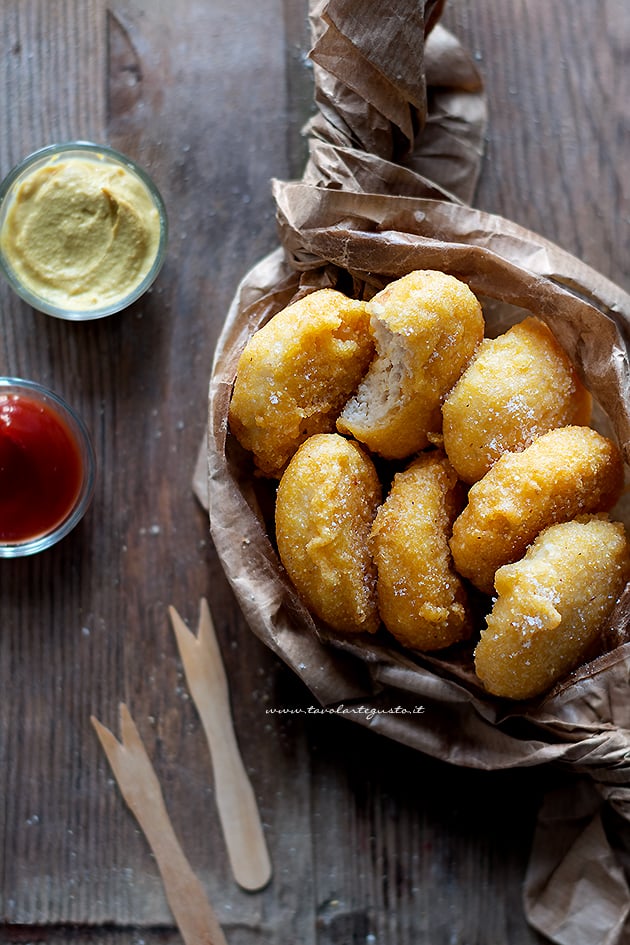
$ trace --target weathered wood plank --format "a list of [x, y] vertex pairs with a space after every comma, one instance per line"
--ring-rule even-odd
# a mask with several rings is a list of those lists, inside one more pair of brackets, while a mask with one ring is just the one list
[[[91, 712], [116, 731], [118, 701], [128, 702], [160, 777], [173, 824], [225, 927], [231, 945], [265, 942], [335, 945], [365, 942], [405, 945], [500, 941], [530, 945], [540, 940], [522, 918], [520, 892], [538, 800], [553, 776], [545, 771], [490, 773], [462, 771], [425, 758], [341, 719], [266, 715], [266, 707], [308, 707], [311, 696], [245, 627], [209, 542], [205, 517], [190, 494], [190, 477], [205, 422], [203, 404], [214, 343], [237, 281], [276, 241], [269, 178], [299, 176], [306, 151], [299, 131], [311, 108], [311, 75], [304, 58], [308, 43], [305, 0], [220, 3], [150, 0], [6, 0], [1, 5], [0, 174], [25, 153], [55, 138], [86, 137], [110, 141], [148, 166], [168, 201], [172, 234], [168, 262], [154, 291], [126, 313], [96, 324], [70, 325], [33, 313], [0, 284], [0, 371], [29, 376], [55, 387], [77, 406], [93, 432], [101, 469], [94, 505], [83, 525], [61, 545], [39, 558], [0, 565], [0, 917], [0, 941], [118, 945], [177, 941], [152, 857], [112, 780], [88, 721]], [[444, 20], [476, 55], [487, 82], [490, 113], [488, 144], [476, 204], [542, 232], [628, 288], [628, 77], [629, 15], [623, 0], [550, 4], [542, 0], [449, 0]], [[238, 891], [228, 875], [203, 734], [185, 687], [165, 608], [171, 602], [192, 625], [200, 596], [209, 596], [231, 683], [236, 728], [268, 833], [275, 874], [269, 889], [252, 897]]]
[[488, 144], [476, 204], [484, 209], [499, 213], [553, 240], [627, 289], [630, 229], [625, 208], [628, 204], [628, 107], [630, 78], [626, 66], [630, 49], [630, 10], [623, 0], [609, 0], [595, 7], [586, 0], [548, 5], [542, 0], [493, 1], [479, 5], [463, 0], [447, 3], [444, 22], [468, 42], [486, 79], [489, 111]]
[[[54, 138], [81, 136], [110, 141], [152, 170], [169, 207], [172, 238], [163, 278], [146, 299], [122, 315], [94, 325], [59, 324], [29, 311], [2, 286], [2, 314], [12, 346], [3, 371], [34, 376], [60, 389], [77, 405], [93, 430], [101, 472], [93, 507], [80, 529], [58, 548], [36, 560], [2, 563], [3, 642], [2, 689], [7, 695], [0, 724], [5, 812], [0, 913], [12, 924], [98, 923], [128, 927], [167, 926], [171, 921], [151, 855], [112, 782], [88, 721], [92, 711], [115, 729], [119, 699], [129, 702], [161, 778], [173, 821], [196, 868], [228, 926], [238, 915], [234, 941], [261, 925], [273, 936], [280, 922], [309, 942], [310, 901], [298, 904], [299, 889], [310, 882], [309, 855], [278, 876], [268, 900], [239, 893], [230, 879], [213, 799], [211, 770], [198, 720], [186, 692], [165, 608], [171, 601], [194, 622], [201, 594], [211, 599], [234, 690], [237, 731], [254, 732], [263, 726], [261, 698], [281, 667], [245, 628], [208, 543], [206, 518], [191, 494], [190, 479], [205, 423], [204, 400], [215, 338], [233, 290], [248, 266], [276, 242], [269, 182], [272, 173], [286, 174], [286, 46], [280, 5], [189, 5], [174, 20], [171, 4], [119, 4], [107, 13], [103, 4], [7, 4], [1, 11], [24, 53], [4, 76], [3, 98], [16, 101], [16, 120], [26, 125], [3, 169], [27, 151]], [[284, 798], [280, 813], [286, 834], [275, 825], [276, 795], [285, 780], [277, 758], [262, 753], [258, 738], [245, 739], [243, 753], [256, 789], [269, 786], [261, 804], [280, 863], [309, 806], [307, 793]], [[289, 762], [306, 757], [306, 739], [298, 731]], [[276, 38], [268, 37], [261, 57], [258, 42], [268, 22], [279, 22]], [[58, 94], [57, 111], [46, 112], [44, 97]]]

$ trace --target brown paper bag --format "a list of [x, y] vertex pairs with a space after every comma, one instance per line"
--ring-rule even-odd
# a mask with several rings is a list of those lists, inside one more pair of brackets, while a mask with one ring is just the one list
[[199, 467], [199, 496], [208, 500], [212, 538], [251, 629], [300, 676], [323, 706], [355, 707], [357, 721], [432, 756], [457, 764], [489, 769], [557, 763], [574, 773], [575, 801], [551, 799], [541, 815], [523, 900], [530, 922], [553, 941], [573, 945], [611, 945], [623, 942], [630, 898], [625, 872], [602, 824], [602, 810], [614, 811], [620, 825], [630, 822], [630, 641], [627, 631], [630, 589], [619, 603], [608, 632], [608, 651], [570, 676], [540, 700], [515, 704], [487, 696], [475, 680], [470, 649], [443, 656], [414, 656], [381, 637], [336, 641], [306, 610], [284, 574], [269, 536], [274, 485], [252, 476], [251, 462], [229, 433], [227, 414], [238, 357], [250, 334], [295, 297], [322, 286], [336, 286], [365, 298], [389, 281], [417, 268], [443, 269], [466, 282], [481, 299], [489, 331], [498, 333], [530, 311], [545, 319], [573, 361], [596, 399], [602, 425], [615, 437], [630, 462], [630, 372], [626, 339], [630, 330], [630, 296], [555, 245], [509, 221], [468, 207], [477, 177], [486, 115], [480, 81], [470, 57], [436, 21], [442, 4], [392, 3], [398, 13], [384, 23], [379, 2], [364, 3], [359, 24], [347, 11], [347, 3], [331, 1], [312, 8], [317, 115], [310, 124], [310, 157], [301, 182], [274, 182], [281, 246], [246, 275], [234, 297], [217, 348], [210, 382], [207, 475]]

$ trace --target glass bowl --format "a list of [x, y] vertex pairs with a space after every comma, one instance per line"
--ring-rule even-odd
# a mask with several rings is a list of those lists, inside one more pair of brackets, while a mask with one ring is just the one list
[[168, 237], [167, 213], [161, 195], [148, 174], [131, 159], [109, 147], [83, 140], [50, 145], [34, 152], [12, 169], [0, 185], [0, 268], [16, 293], [35, 309], [62, 319], [79, 321], [101, 318], [122, 310], [138, 299], [154, 282], [164, 262]]
[[84, 516], [93, 495], [96, 471], [95, 455], [87, 429], [76, 413], [60, 396], [35, 382], [18, 378], [0, 377], [0, 558], [10, 558], [34, 554], [50, 547], [67, 535]]

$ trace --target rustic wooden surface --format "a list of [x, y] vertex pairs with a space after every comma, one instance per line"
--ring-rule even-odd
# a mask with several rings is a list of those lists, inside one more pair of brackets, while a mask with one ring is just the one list
[[[231, 945], [419, 945], [541, 942], [522, 917], [521, 890], [538, 803], [556, 775], [546, 770], [494, 773], [456, 769], [423, 757], [340, 718], [265, 715], [267, 706], [309, 706], [309, 694], [245, 627], [209, 541], [205, 516], [191, 494], [190, 479], [205, 420], [205, 392], [216, 335], [238, 279], [276, 243], [269, 178], [300, 176], [305, 155], [300, 129], [311, 110], [312, 76], [305, 57], [310, 42], [305, 0], [110, 0], [0, 0], [0, 174], [35, 147], [60, 139], [89, 138], [110, 143], [140, 160], [153, 174], [169, 207], [171, 237], [168, 261], [153, 291], [129, 311], [96, 324], [70, 324], [35, 313], [0, 285], [0, 373], [33, 378], [58, 390], [76, 406], [92, 430], [101, 468], [94, 503], [84, 523], [59, 546], [35, 558], [0, 563], [0, 941], [125, 945], [179, 943], [153, 860], [135, 822], [123, 804], [89, 723], [92, 712], [117, 732], [117, 703], [127, 701], [156, 767], [176, 830], [219, 915]], [[624, 0], [449, 0], [443, 20], [474, 53], [487, 84], [490, 121], [483, 170], [475, 202], [544, 234], [630, 290], [630, 72], [630, 9]], [[273, 882], [263, 893], [247, 894], [236, 889], [229, 875], [213, 798], [212, 775], [198, 718], [187, 695], [165, 609], [170, 602], [193, 624], [201, 595], [209, 596], [231, 683], [237, 733], [261, 808], [275, 869]]]

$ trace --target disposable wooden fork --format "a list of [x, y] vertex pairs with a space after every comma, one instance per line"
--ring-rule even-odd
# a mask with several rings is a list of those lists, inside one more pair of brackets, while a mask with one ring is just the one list
[[120, 704], [121, 742], [92, 715], [91, 720], [125, 800], [139, 823], [155, 856], [162, 879], [168, 903], [186, 945], [228, 945], [214, 911], [181, 848], [168, 815], [159, 783], [135, 724], [126, 705]]
[[213, 769], [216, 802], [233, 875], [239, 885], [250, 891], [261, 889], [269, 882], [272, 870], [255, 796], [241, 758], [233, 725], [226, 675], [207, 600], [201, 599], [198, 635], [190, 631], [173, 606], [169, 607], [169, 614], [179, 649], [189, 689], [199, 714], [209, 747]]

